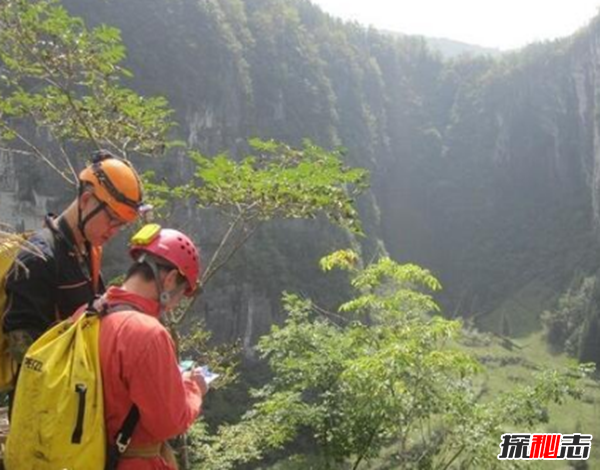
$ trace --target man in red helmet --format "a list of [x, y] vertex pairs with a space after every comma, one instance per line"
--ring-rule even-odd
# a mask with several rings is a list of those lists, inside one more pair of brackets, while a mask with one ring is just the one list
[[[174, 308], [184, 296], [192, 296], [197, 284], [200, 270], [199, 253], [191, 240], [179, 231], [161, 228], [157, 225], [148, 225], [133, 237], [130, 252], [134, 262], [129, 269], [122, 287], [110, 287], [99, 302], [110, 314], [102, 318], [100, 334], [100, 361], [103, 380], [106, 424], [113, 458], [119, 457], [118, 470], [175, 469], [176, 465], [165, 444], [167, 439], [183, 433], [189, 428], [200, 412], [203, 396], [208, 388], [199, 372], [180, 374], [174, 344], [168, 332], [159, 320], [161, 314]], [[131, 441], [128, 447], [124, 434], [131, 434]], [[128, 426], [129, 432], [123, 431]]]
[[44, 228], [34, 234], [28, 241], [35, 249], [23, 249], [17, 257], [19, 269], [13, 269], [6, 278], [7, 304], [2, 324], [3, 333], [7, 334], [10, 354], [19, 365], [29, 345], [55, 322], [68, 317], [81, 305], [88, 302], [96, 294], [104, 292], [104, 288], [100, 274], [101, 247], [116, 234], [121, 227], [134, 221], [142, 204], [142, 186], [138, 175], [131, 165], [106, 151], [100, 151], [94, 157], [92, 163], [80, 173], [78, 197], [56, 218], [46, 216]]

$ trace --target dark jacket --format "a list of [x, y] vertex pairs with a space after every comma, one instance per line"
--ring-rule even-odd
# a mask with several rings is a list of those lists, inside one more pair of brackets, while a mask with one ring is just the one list
[[[25, 331], [35, 340], [56, 322], [69, 317], [83, 304], [89, 302], [95, 295], [92, 279], [92, 269], [89, 255], [84, 258], [83, 262], [79, 261], [73, 235], [66, 221], [59, 219], [58, 226], [53, 226], [53, 220], [46, 218], [46, 227], [34, 234], [28, 241], [43, 255], [24, 248], [17, 257], [24, 269], [15, 265], [6, 280], [6, 288], [8, 299], [3, 326], [4, 333], [20, 330]], [[104, 287], [101, 278], [98, 282], [98, 293], [104, 293]]]

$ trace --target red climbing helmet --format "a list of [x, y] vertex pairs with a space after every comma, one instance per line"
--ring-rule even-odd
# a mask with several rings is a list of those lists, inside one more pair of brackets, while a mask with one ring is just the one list
[[200, 256], [198, 251], [191, 239], [184, 234], [176, 230], [172, 229], [161, 228], [158, 224], [150, 224], [145, 226], [132, 237], [130, 248], [130, 254], [134, 260], [137, 260], [141, 254], [147, 253], [164, 260], [176, 267], [185, 278], [187, 280], [188, 286], [185, 291], [186, 296], [192, 296], [197, 286], [201, 268]]

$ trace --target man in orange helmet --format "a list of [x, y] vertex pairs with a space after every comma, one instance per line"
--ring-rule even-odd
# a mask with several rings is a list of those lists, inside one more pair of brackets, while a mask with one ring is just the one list
[[92, 163], [79, 174], [78, 197], [56, 218], [46, 216], [45, 227], [34, 234], [29, 240], [35, 249], [24, 249], [18, 254], [19, 269], [13, 268], [6, 280], [7, 306], [2, 327], [8, 338], [9, 351], [19, 365], [29, 345], [55, 322], [66, 318], [73, 314], [77, 308], [105, 290], [100, 274], [101, 247], [124, 226], [136, 220], [142, 204], [142, 187], [139, 176], [129, 162], [120, 159], [105, 150], [95, 153]]

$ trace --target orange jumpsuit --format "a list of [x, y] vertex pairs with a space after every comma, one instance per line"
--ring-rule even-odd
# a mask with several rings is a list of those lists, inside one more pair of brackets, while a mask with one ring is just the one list
[[[106, 422], [109, 442], [114, 444], [114, 439], [133, 403], [139, 408], [140, 418], [132, 437], [130, 448], [161, 443], [184, 432], [189, 428], [200, 413], [202, 401], [201, 391], [193, 380], [183, 379], [179, 370], [173, 341], [167, 331], [158, 320], [160, 312], [158, 302], [144, 298], [116, 287], [111, 287], [105, 295], [109, 307], [123, 304], [131, 306], [131, 310], [117, 311], [102, 319], [100, 331], [100, 358], [103, 380]], [[129, 458], [120, 460], [117, 470], [169, 470], [173, 468], [161, 457], [147, 458]]]

